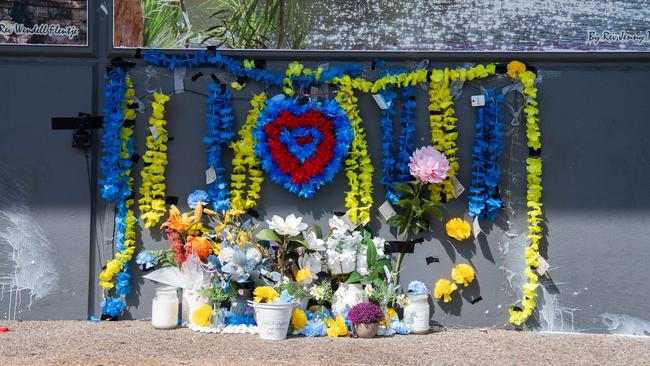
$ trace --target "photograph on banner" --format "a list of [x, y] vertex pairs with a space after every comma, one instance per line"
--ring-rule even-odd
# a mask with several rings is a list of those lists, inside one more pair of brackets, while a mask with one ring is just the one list
[[88, 46], [87, 30], [88, 18], [88, 0], [0, 0], [0, 45], [42, 45], [65, 46]]
[[119, 48], [132, 48], [143, 47], [163, 49], [203, 48], [210, 45], [226, 49], [354, 50], [460, 51], [650, 51], [650, 0], [595, 0], [586, 2], [571, 0], [551, 0], [540, 2], [529, 0], [500, 1], [446, 0], [433, 1], [425, 0], [358, 1], [338, 0], [321, 1], [311, 0], [114, 0], [114, 47]]

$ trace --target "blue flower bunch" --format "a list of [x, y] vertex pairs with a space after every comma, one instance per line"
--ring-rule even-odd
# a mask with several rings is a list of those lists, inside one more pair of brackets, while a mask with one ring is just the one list
[[128, 264], [125, 264], [123, 270], [117, 274], [116, 278], [117, 280], [115, 284], [115, 290], [116, 294], [122, 297], [125, 297], [131, 292], [132, 288], [130, 281], [132, 279], [132, 275], [127, 272], [128, 268]]
[[231, 93], [225, 88], [216, 83], [211, 83], [208, 88], [210, 93], [208, 99], [208, 104], [206, 116], [207, 126], [207, 135], [203, 140], [206, 147], [206, 152], [208, 165], [214, 169], [216, 174], [216, 179], [210, 185], [208, 189], [208, 194], [215, 211], [224, 211], [229, 209], [230, 193], [228, 189], [228, 185], [224, 177], [225, 171], [222, 154], [224, 149], [228, 147], [234, 135], [232, 127], [234, 118], [233, 114]]
[[136, 257], [135, 261], [140, 267], [144, 271], [152, 269], [158, 264], [158, 256], [151, 252], [145, 251], [141, 251]]
[[195, 209], [199, 202], [200, 202], [203, 207], [206, 207], [211, 201], [211, 199], [207, 191], [201, 190], [196, 190], [194, 191], [188, 195], [187, 202], [189, 208], [194, 209]]
[[394, 101], [396, 94], [392, 89], [387, 88], [380, 91], [379, 93], [383, 98], [388, 108], [380, 110], [381, 118], [379, 122], [382, 133], [382, 176], [380, 181], [386, 188], [386, 198], [392, 203], [396, 203], [399, 199], [393, 188], [394, 180], [395, 158], [393, 152], [393, 145], [394, 141], [393, 134], [393, 119], [396, 114], [394, 106]]
[[122, 313], [122, 312], [126, 310], [126, 305], [123, 298], [117, 297], [105, 297], [101, 305], [102, 310], [102, 314], [115, 318], [119, 317]]
[[496, 218], [498, 211], [502, 206], [502, 201], [499, 197], [498, 186], [501, 174], [498, 164], [498, 157], [502, 153], [504, 136], [503, 123], [499, 120], [503, 117], [500, 112], [503, 95], [496, 95], [492, 89], [487, 89], [485, 93], [486, 105], [477, 109], [476, 129], [472, 151], [472, 182], [470, 187], [469, 216], [476, 216], [492, 220]]
[[[270, 175], [271, 180], [293, 193], [306, 198], [311, 198], [319, 188], [332, 181], [335, 175], [340, 171], [342, 163], [348, 154], [353, 136], [352, 129], [345, 111], [339, 105], [336, 100], [325, 100], [315, 105], [311, 104], [298, 105], [295, 99], [291, 98], [280, 100], [279, 98], [269, 100], [266, 106], [260, 113], [257, 126], [252, 133], [257, 142], [255, 149], [256, 155], [260, 158], [262, 168]], [[275, 120], [283, 112], [287, 112], [297, 117], [313, 109], [315, 109], [331, 119], [336, 140], [335, 146], [331, 158], [322, 171], [304, 183], [298, 184], [293, 182], [291, 175], [283, 172], [271, 153], [264, 127]]]
[[[288, 129], [284, 129], [280, 134], [279, 141], [285, 144], [290, 152], [294, 156], [302, 163], [304, 162], [315, 154], [320, 143], [323, 137], [321, 132], [313, 128], [298, 127], [290, 131]], [[311, 142], [301, 145], [297, 143], [297, 138], [301, 137], [311, 137]]]
[[400, 123], [401, 129], [399, 139], [399, 151], [395, 165], [396, 167], [396, 174], [394, 184], [407, 184], [411, 178], [408, 167], [409, 161], [414, 149], [415, 125], [415, 109], [416, 105], [415, 94], [415, 88], [412, 86], [407, 86], [401, 89], [402, 103], [402, 113], [400, 119]]
[[207, 55], [206, 51], [202, 51], [188, 52], [182, 55], [167, 55], [159, 51], [151, 49], [145, 52], [144, 57], [145, 62], [158, 66], [165, 67], [172, 71], [178, 68], [186, 67], [190, 68], [204, 64], [207, 62]]
[[409, 290], [407, 291], [416, 294], [421, 294], [428, 293], [428, 290], [426, 286], [423, 282], [419, 281], [411, 281], [408, 285], [407, 289]]

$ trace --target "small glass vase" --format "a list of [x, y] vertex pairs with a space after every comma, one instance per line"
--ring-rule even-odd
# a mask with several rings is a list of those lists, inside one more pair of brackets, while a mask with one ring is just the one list
[[210, 320], [210, 328], [215, 329], [221, 330], [224, 328], [225, 324], [225, 312], [221, 310], [221, 305], [220, 303], [218, 304], [213, 304], [213, 307]]

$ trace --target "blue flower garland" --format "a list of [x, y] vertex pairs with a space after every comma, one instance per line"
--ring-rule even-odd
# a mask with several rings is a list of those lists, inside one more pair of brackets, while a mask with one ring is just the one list
[[[282, 86], [285, 78], [285, 74], [281, 72], [272, 71], [264, 69], [244, 67], [242, 62], [216, 52], [214, 56], [209, 56], [206, 51], [202, 51], [188, 52], [183, 55], [168, 55], [156, 50], [148, 50], [144, 55], [144, 59], [147, 63], [158, 66], [167, 68], [172, 71], [178, 68], [186, 67], [190, 68], [199, 66], [203, 64], [210, 64], [221, 70], [225, 71], [239, 77], [246, 77], [255, 81], [264, 83], [269, 86]], [[319, 76], [313, 75], [297, 75], [291, 76], [291, 80], [303, 88], [330, 82], [337, 77], [342, 77], [346, 75], [353, 77], [359, 76], [363, 73], [363, 69], [362, 65], [356, 64], [346, 64], [339, 66], [329, 66], [321, 71]]]
[[[256, 155], [260, 158], [262, 167], [270, 176], [272, 180], [291, 192], [306, 198], [311, 198], [319, 188], [332, 181], [336, 173], [340, 171], [342, 163], [347, 155], [352, 141], [352, 129], [348, 118], [345, 112], [335, 100], [326, 100], [316, 105], [312, 104], [298, 105], [295, 99], [274, 98], [268, 101], [266, 106], [260, 113], [257, 126], [252, 133], [257, 142], [255, 148]], [[292, 181], [292, 176], [283, 172], [271, 152], [269, 146], [269, 141], [263, 127], [273, 122], [280, 116], [281, 112], [287, 112], [296, 117], [314, 109], [319, 111], [332, 121], [334, 134], [336, 139], [332, 158], [323, 166], [321, 171], [306, 182], [298, 185]], [[301, 152], [294, 150], [296, 159], [305, 159], [308, 148]]]
[[208, 105], [206, 114], [207, 128], [207, 135], [203, 140], [206, 147], [206, 151], [208, 166], [214, 168], [216, 175], [216, 179], [210, 184], [207, 192], [212, 203], [214, 210], [219, 212], [228, 210], [230, 205], [230, 194], [227, 183], [224, 177], [225, 173], [222, 154], [224, 149], [229, 145], [234, 135], [232, 128], [234, 118], [233, 114], [231, 93], [224, 87], [216, 83], [211, 83], [208, 88], [211, 93], [208, 98]]
[[116, 203], [115, 228], [115, 258], [107, 266], [111, 265], [111, 272], [106, 269], [100, 274], [101, 283], [103, 287], [110, 286], [111, 277], [115, 275], [116, 282], [114, 286], [116, 297], [105, 296], [102, 305], [102, 315], [107, 317], [116, 318], [126, 309], [125, 297], [131, 292], [132, 288], [130, 281], [132, 277], [128, 272], [128, 263], [132, 257], [134, 249], [135, 233], [134, 227], [137, 220], [131, 208], [134, 202], [133, 195], [131, 171], [133, 164], [132, 157], [135, 151], [133, 134], [134, 128], [135, 113], [132, 108], [134, 93], [131, 82], [126, 73], [122, 68], [117, 67], [108, 72], [105, 78], [108, 82], [105, 87], [105, 105], [103, 110], [105, 114], [102, 138], [102, 152], [101, 167], [105, 178], [99, 180], [102, 187], [102, 195], [106, 200]]
[[471, 195], [469, 202], [469, 216], [476, 216], [492, 220], [496, 218], [498, 211], [502, 206], [502, 202], [499, 196], [498, 185], [501, 175], [497, 160], [503, 149], [503, 124], [500, 120], [502, 116], [500, 112], [503, 95], [496, 95], [492, 89], [487, 89], [485, 93], [486, 105], [477, 109], [477, 118], [476, 129], [472, 151], [472, 181], [469, 191]]
[[[382, 89], [379, 93], [384, 99], [389, 108], [381, 110], [381, 117], [380, 124], [382, 131], [382, 144], [383, 174], [380, 182], [386, 186], [386, 197], [391, 203], [395, 204], [401, 199], [401, 195], [393, 189], [395, 184], [399, 184], [408, 183], [410, 176], [408, 168], [409, 159], [413, 151], [414, 145], [415, 123], [415, 89], [411, 86], [401, 88], [401, 95], [403, 100], [402, 107], [402, 113], [400, 117], [400, 135], [398, 141], [398, 147], [396, 155], [393, 151], [394, 146], [393, 129], [393, 118], [396, 114], [393, 102], [397, 94], [390, 88]], [[398, 73], [401, 71], [392, 71], [392, 73]]]

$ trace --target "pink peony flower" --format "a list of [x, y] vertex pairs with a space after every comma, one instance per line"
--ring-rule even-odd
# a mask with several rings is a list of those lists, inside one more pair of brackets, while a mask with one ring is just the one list
[[445, 155], [441, 153], [431, 146], [427, 146], [422, 148], [417, 149], [410, 158], [409, 169], [411, 174], [420, 181], [425, 184], [432, 183], [441, 183], [447, 176], [449, 168], [449, 162]]

